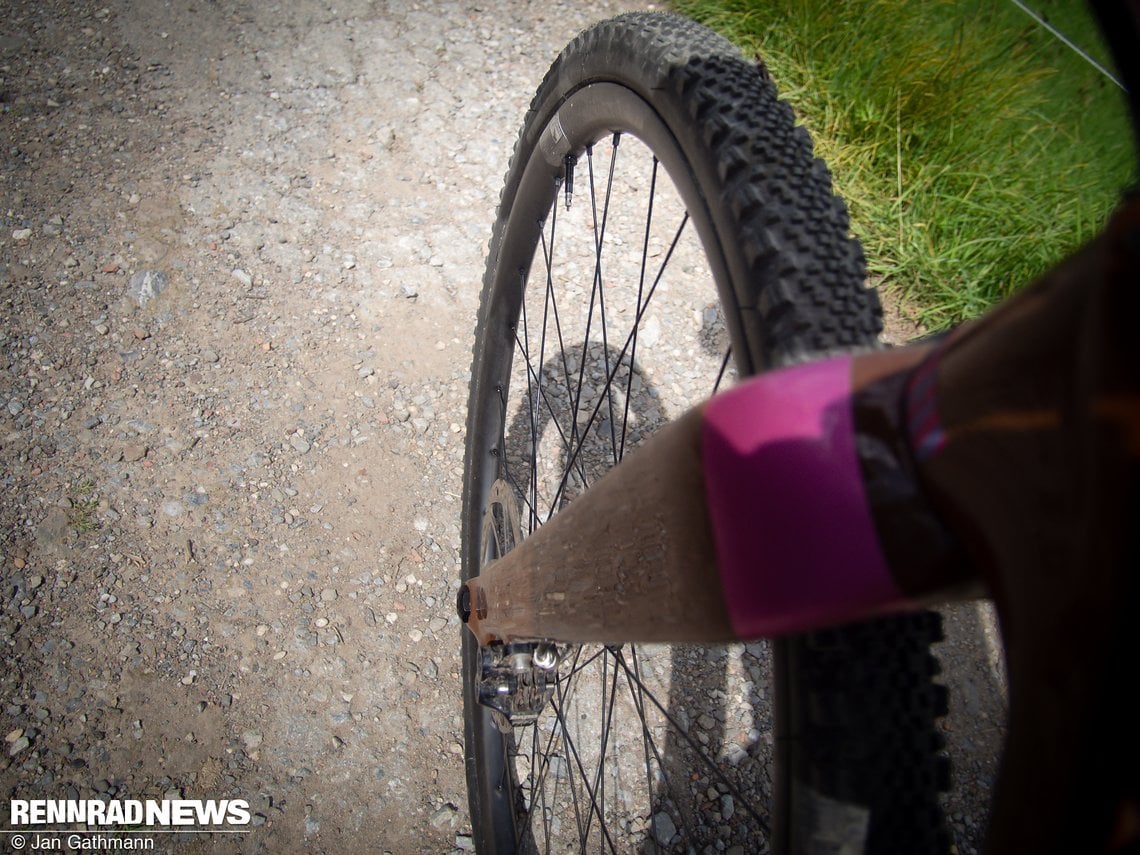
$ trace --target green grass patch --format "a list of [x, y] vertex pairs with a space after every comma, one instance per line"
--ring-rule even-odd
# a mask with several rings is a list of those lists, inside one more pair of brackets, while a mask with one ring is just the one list
[[95, 493], [94, 483], [89, 479], [83, 479], [71, 485], [70, 496], [69, 521], [77, 533], [81, 535], [96, 530], [100, 527], [96, 514], [98, 507], [98, 499]]
[[[1008, 0], [846, 0], [675, 0], [674, 7], [724, 33], [747, 53], [763, 57], [779, 88], [816, 139], [817, 153], [830, 165], [838, 192], [848, 201], [854, 231], [863, 243], [872, 277], [914, 306], [923, 324], [936, 329], [977, 315], [1039, 275], [1098, 231], [1133, 174], [1134, 157], [1123, 97], [1119, 88]], [[1060, 0], [1034, 0], [1032, 5], [1103, 63], [1107, 60], [1093, 24]]]

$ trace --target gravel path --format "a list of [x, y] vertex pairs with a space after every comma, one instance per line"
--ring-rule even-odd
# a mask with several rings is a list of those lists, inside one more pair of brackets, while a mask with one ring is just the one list
[[[610, 3], [298, 2], [280, 4], [109, 0], [104, 4], [0, 0], [0, 315], [0, 558], [1, 730], [0, 791], [8, 798], [245, 797], [252, 805], [255, 829], [241, 840], [164, 839], [176, 852], [445, 852], [469, 848], [457, 662], [458, 499], [471, 335], [483, 254], [506, 162], [530, 94], [553, 56], [582, 26], [620, 10]], [[951, 812], [963, 852], [975, 846], [1002, 721], [999, 668], [978, 640], [993, 628], [972, 606], [955, 612], [948, 681], [963, 704], [947, 724], [964, 787]]]

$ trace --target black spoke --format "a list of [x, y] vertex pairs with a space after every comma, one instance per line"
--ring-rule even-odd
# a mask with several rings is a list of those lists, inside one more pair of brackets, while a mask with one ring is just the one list
[[[537, 379], [541, 371], [541, 365], [537, 369], [527, 360], [526, 367], [528, 383], [533, 382], [544, 405], [550, 416], [550, 424], [557, 431], [568, 460], [572, 460], [571, 453], [574, 441], [573, 437], [567, 437], [554, 402], [550, 400], [546, 390]], [[531, 423], [532, 460], [531, 479], [534, 483], [534, 489], [537, 490], [537, 460], [535, 456], [539, 435], [537, 417], [536, 413], [536, 420]], [[537, 495], [534, 495], [531, 508], [535, 515], [535, 528], [543, 521], [537, 517]], [[580, 463], [577, 466], [581, 478], [585, 480], [587, 476]], [[516, 337], [516, 343], [521, 351], [525, 350], [523, 342]], [[531, 497], [529, 490], [524, 496]]]
[[[644, 302], [638, 309], [633, 324], [633, 330], [629, 333], [616, 361], [616, 365], [620, 365], [632, 343], [637, 329], [656, 290], [666, 267], [681, 238], [689, 219], [686, 212], [674, 236], [668, 252], [652, 284]], [[560, 484], [551, 505], [551, 513], [556, 509], [567, 484], [567, 479], [570, 469], [577, 460], [583, 444], [579, 441], [574, 448], [570, 461], [566, 464]], [[582, 433], [587, 434], [597, 416], [601, 405], [599, 399], [588, 419]], [[607, 375], [604, 389], [607, 393], [616, 376], [616, 368]], [[581, 372], [578, 380], [581, 382]], [[577, 420], [575, 415], [575, 425]]]
[[720, 389], [721, 383], [727, 372], [731, 358], [732, 352], [731, 346], [726, 349], [725, 355], [722, 360], [712, 392], [715, 395]]
[[[602, 339], [602, 352], [605, 372], [608, 378], [610, 374], [609, 355], [608, 328], [606, 316], [605, 290], [602, 272], [602, 242], [609, 213], [619, 144], [622, 136], [616, 132], [612, 139], [612, 149], [604, 203], [602, 227], [596, 247], [596, 256], [595, 279], [598, 297]], [[611, 385], [607, 383], [605, 397], [608, 404], [612, 455], [613, 463], [617, 463], [619, 458], [615, 427]]]
[[[652, 167], [645, 222], [645, 227], [639, 273], [638, 288], [636, 302], [636, 315], [640, 317], [644, 297], [645, 281], [648, 263], [648, 254], [652, 227], [657, 178], [659, 163], [655, 155], [652, 160]], [[619, 458], [623, 457], [628, 428], [629, 412], [632, 400], [632, 389], [637, 353], [637, 337], [638, 327], [635, 323], [632, 333], [632, 340], [630, 345], [629, 372], [626, 385]]]
[[637, 710], [641, 726], [647, 791], [653, 792], [654, 785], [651, 755], [655, 759], [667, 792], [670, 787], [667, 769], [652, 733], [646, 717], [645, 701], [640, 674], [640, 664], [636, 645], [630, 645], [630, 656], [633, 662], [633, 679], [627, 674], [625, 675], [630, 694]]
[[[743, 796], [735, 785], [724, 773], [716, 762], [710, 758], [703, 748], [688, 732], [666, 708], [650, 689], [639, 682], [645, 695], [689, 746], [713, 775], [721, 782], [727, 786], [729, 790], [757, 822], [766, 835], [771, 833], [767, 821], [758, 814], [750, 801]], [[632, 679], [636, 679], [625, 662], [621, 661], [622, 667]]]
[[[598, 793], [598, 805], [594, 814], [598, 817], [601, 827], [605, 830], [605, 779], [604, 775], [606, 751], [608, 750], [613, 719], [618, 671], [616, 663], [611, 672], [607, 665], [612, 656], [612, 651], [607, 651], [609, 655], [603, 656], [601, 673], [600, 677], [602, 693], [601, 705], [604, 712], [598, 752], [598, 764], [595, 773], [593, 792]], [[607, 676], [612, 672], [612, 677]]]
[[[587, 769], [568, 727], [562, 704], [554, 704], [554, 711], [557, 718], [557, 725], [561, 732], [564, 744], [574, 761], [581, 779], [580, 784], [588, 798], [588, 810], [586, 818], [582, 819], [577, 798], [575, 798], [575, 812], [579, 819], [580, 839], [584, 844], [595, 816], [599, 819], [599, 828], [602, 835], [609, 844], [611, 849], [616, 850], [609, 831], [602, 819], [595, 790], [590, 784]], [[572, 791], [574, 778], [570, 776]], [[599, 757], [599, 769], [601, 765]]]
[[[532, 364], [530, 357], [529, 324], [525, 298], [521, 304], [522, 338], [520, 342], [516, 332], [516, 340], [520, 343], [524, 363], [528, 368], [526, 373], [527, 391], [527, 416], [530, 435], [532, 439], [538, 436], [538, 428], [534, 394], [532, 390], [532, 377], [534, 373], [530, 368]], [[528, 489], [526, 495], [536, 497], [537, 493], [536, 477], [537, 469], [535, 464], [537, 459], [533, 440], [530, 460], [532, 464], [529, 468]], [[521, 285], [525, 293], [526, 283], [524, 273], [520, 271]], [[541, 370], [538, 377], [534, 377], [537, 388], [541, 391]], [[531, 515], [535, 504], [531, 502]]]

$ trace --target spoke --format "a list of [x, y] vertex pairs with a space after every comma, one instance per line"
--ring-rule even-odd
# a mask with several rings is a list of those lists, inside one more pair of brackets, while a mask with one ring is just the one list
[[662, 777], [665, 778], [665, 769], [649, 728], [645, 714], [644, 697], [642, 693], [640, 674], [640, 663], [636, 646], [631, 644], [630, 649], [635, 679], [631, 680], [627, 673], [626, 680], [642, 725], [643, 745], [647, 792], [653, 792], [654, 784], [650, 754], [651, 747], [659, 767], [662, 771]]
[[[528, 760], [531, 799], [528, 806], [529, 814], [526, 822], [519, 831], [519, 841], [529, 831], [530, 840], [536, 839], [533, 829], [536, 818], [536, 809], [543, 828], [543, 836], [546, 841], [546, 846], [543, 851], [550, 851], [550, 827], [546, 820], [547, 793], [546, 786], [546, 775], [550, 767], [550, 763], [540, 763], [538, 757], [548, 758], [556, 755], [552, 752], [557, 729], [553, 729], [547, 737], [544, 749], [540, 744], [542, 738], [537, 723], [528, 726], [531, 730], [531, 748]], [[541, 766], [541, 774], [535, 773]]]
[[[639, 681], [644, 694], [661, 713], [675, 730], [693, 750], [701, 760], [718, 779], [726, 785], [733, 796], [757, 822], [765, 835], [770, 835], [770, 828], [767, 821], [758, 814], [749, 800], [745, 798], [736, 786], [725, 774], [714, 760], [710, 758], [700, 745], [680, 724], [676, 719], [656, 697], [649, 688]], [[619, 662], [631, 679], [637, 680], [636, 676], [632, 674], [627, 664], [623, 660]]]
[[[639, 319], [642, 312], [642, 305], [648, 261], [648, 252], [653, 216], [659, 162], [654, 155], [652, 166], [644, 236], [642, 249], [636, 306], [636, 315]], [[632, 396], [632, 388], [637, 351], [637, 340], [638, 324], [634, 323], [633, 336], [630, 346], [629, 373], [626, 385], [619, 458], [623, 457], [628, 427], [628, 419]]]
[[[530, 765], [530, 771], [532, 791], [530, 809], [532, 818], [537, 805], [543, 834], [545, 852], [551, 851], [551, 828], [546, 818], [547, 800], [547, 794], [545, 784], [546, 771], [550, 768], [544, 764], [541, 777], [535, 781], [535, 757], [539, 740], [539, 730], [536, 723], [532, 728], [532, 759]], [[550, 757], [550, 739], [544, 757]], [[533, 818], [529, 826], [533, 829]], [[536, 798], [536, 793], [542, 798]]]
[[605, 648], [600, 648], [597, 652], [588, 657], [585, 661], [578, 663], [577, 660], [580, 656], [583, 648], [579, 647], [575, 655], [575, 663], [570, 671], [564, 677], [560, 677], [561, 680], [568, 680], [595, 661], [605, 655]]
[[549, 245], [547, 241], [545, 231], [540, 232], [540, 237], [546, 271], [546, 301], [550, 307], [550, 313], [553, 317], [558, 346], [558, 350], [568, 397], [571, 384], [570, 371], [558, 308], [557, 297], [554, 287], [553, 275], [554, 255], [554, 246], [557, 218], [557, 204], [553, 209], [551, 220], [551, 231]]
[[[638, 326], [660, 282], [664, 271], [680, 239], [689, 220], [687, 211], [675, 234], [665, 259], [657, 273], [645, 301], [639, 308], [633, 324], [633, 331], [627, 337], [619, 354], [617, 365], [620, 365], [633, 340]], [[571, 459], [565, 466], [561, 481], [551, 506], [552, 513], [557, 507], [566, 486], [569, 473], [577, 458], [582, 447], [580, 442], [574, 449]], [[601, 405], [599, 400], [586, 423], [583, 433], [587, 434], [597, 416]], [[616, 368], [606, 378], [605, 391], [613, 384], [616, 373]]]
[[[614, 173], [616, 168], [618, 148], [621, 137], [619, 133], [615, 133], [613, 137], [610, 163], [605, 195], [601, 233], [597, 235], [596, 243], [595, 284], [598, 294], [598, 302], [601, 326], [603, 363], [606, 375], [610, 376], [608, 330], [605, 303], [605, 291], [602, 273], [602, 257], [604, 236], [611, 202]], [[608, 404], [612, 458], [615, 465], [619, 458], [612, 395], [612, 386], [607, 383], [605, 397]]]
[[712, 394], [716, 394], [719, 390], [720, 386], [729, 366], [732, 353], [731, 345], [726, 349], [713, 389]]
[[[584, 821], [577, 787], [575, 783], [575, 777], [572, 773], [570, 760], [572, 756], [581, 770], [581, 764], [578, 759], [576, 749], [568, 731], [563, 713], [569, 688], [564, 689], [560, 681], [556, 686], [555, 698], [552, 707], [555, 717], [554, 725], [551, 731], [550, 744], [561, 734], [561, 741], [568, 755], [564, 758], [576, 823], [580, 840], [582, 836]], [[546, 757], [552, 756], [548, 750]]]
[[[586, 366], [588, 361], [590, 337], [593, 321], [599, 271], [596, 265], [586, 317], [585, 330], [583, 334], [577, 377], [573, 392], [568, 389], [570, 400], [571, 440], [575, 444], [571, 459], [571, 463], [577, 459], [579, 450], [584, 443], [584, 439], [588, 434], [589, 426], [579, 434], [578, 425], [578, 409], [581, 402]], [[591, 206], [595, 248], [599, 245], [596, 189], [594, 175], [593, 146], [587, 146], [588, 183]], [[557, 509], [570, 469], [568, 463], [551, 508], [551, 512]], [[588, 489], [589, 483], [584, 479], [583, 490]]]
[[[535, 383], [539, 390], [539, 395], [550, 417], [550, 422], [557, 432], [562, 443], [562, 447], [568, 459], [572, 459], [571, 452], [573, 445], [573, 436], [567, 437], [554, 404], [548, 395], [546, 388], [535, 379], [541, 370], [541, 365], [537, 370], [528, 360], [526, 367], [529, 387], [531, 381]], [[538, 499], [536, 493], [532, 509], [535, 515], [536, 525], [541, 524], [537, 508]], [[537, 423], [535, 423], [531, 435], [532, 444], [537, 445], [538, 440]], [[577, 464], [580, 477], [585, 481], [587, 476], [581, 464]], [[521, 352], [524, 348], [524, 345], [516, 333], [516, 344]], [[537, 462], [531, 473], [532, 480], [537, 479]], [[522, 494], [527, 498], [523, 501], [528, 501], [530, 496], [529, 492]]]
[[495, 388], [500, 402], [500, 421], [499, 460], [500, 476], [510, 484], [514, 493], [519, 496], [531, 514], [536, 515], [535, 509], [529, 507], [528, 494], [517, 481], [510, 469], [506, 450], [507, 446], [505, 433], [507, 416], [507, 404], [504, 389], [500, 386]]
[[[545, 354], [551, 299], [553, 294], [552, 271], [551, 267], [557, 229], [558, 206], [554, 205], [551, 210], [550, 223], [551, 236], [548, 248], [545, 237], [545, 228], [540, 229], [546, 273], [544, 286], [543, 311], [537, 375], [538, 390], [543, 391], [542, 380], [545, 368]], [[537, 420], [533, 426], [531, 437], [531, 458], [530, 463], [532, 496], [532, 508], [537, 514], [538, 500], [538, 456], [539, 434]], [[537, 528], [539, 521], [535, 517], [532, 521], [531, 533]], [[525, 290], [523, 300], [525, 304]]]
[[597, 807], [592, 813], [598, 817], [601, 828], [605, 830], [605, 761], [608, 748], [613, 718], [618, 670], [616, 662], [612, 670], [612, 677], [607, 678], [607, 674], [611, 673], [606, 664], [613, 655], [611, 651], [607, 651], [607, 655], [603, 657], [601, 675], [602, 699], [601, 707], [605, 711], [598, 754], [597, 767], [595, 771], [593, 791], [599, 794]]
[[561, 730], [564, 743], [572, 756], [581, 778], [581, 785], [589, 797], [589, 812], [583, 829], [579, 806], [575, 797], [575, 810], [579, 818], [580, 840], [584, 846], [594, 815], [598, 816], [601, 834], [609, 844], [612, 851], [616, 851], [616, 847], [611, 839], [609, 831], [605, 826], [603, 817], [598, 813], [598, 802], [596, 793], [590, 786], [586, 769], [574, 740], [569, 731], [561, 702], [553, 707], [557, 718], [558, 726]]
[[[671, 798], [673, 790], [667, 765], [649, 728], [644, 704], [646, 692], [640, 676], [639, 665], [636, 653], [636, 646], [631, 644], [630, 649], [633, 665], [632, 672], [623, 659], [622, 664], [630, 691], [631, 697], [635, 698], [635, 703], [642, 726], [643, 742], [649, 791], [653, 793], [653, 784], [649, 756], [650, 749], [657, 763], [665, 793]], [[688, 826], [683, 812], [678, 811], [678, 817], [683, 829]]]
[[[525, 273], [520, 270], [519, 277], [523, 297], [521, 301], [522, 336], [521, 346], [524, 363], [527, 367], [526, 377], [527, 389], [527, 412], [531, 439], [532, 437], [530, 460], [531, 464], [527, 495], [537, 495], [537, 478], [536, 455], [534, 439], [538, 436], [537, 418], [534, 395], [532, 389], [532, 377], [529, 336], [529, 324], [526, 303], [526, 282]], [[541, 395], [541, 367], [539, 374], [534, 380]], [[531, 531], [535, 526], [532, 516], [536, 513], [532, 503], [531, 510], [532, 522]], [[520, 338], [516, 331], [516, 342]], [[533, 489], [534, 493], [529, 492]]]
[[[585, 664], [579, 665], [578, 660], [583, 649], [579, 647], [575, 653], [575, 661], [572, 667], [571, 676], [564, 682], [560, 681], [556, 688], [556, 695], [558, 699], [555, 709], [557, 720], [555, 727], [552, 731], [552, 739], [558, 732], [562, 732], [562, 739], [568, 753], [572, 753], [581, 771], [582, 766], [574, 748], [572, 739], [568, 733], [562, 711], [566, 707], [568, 699], [573, 695], [573, 685], [576, 681], [575, 676], [580, 673]], [[582, 815], [577, 789], [574, 784], [575, 778], [570, 767], [570, 758], [566, 756], [567, 777], [570, 782], [571, 793], [580, 840], [584, 839], [584, 826], [586, 822]], [[588, 661], [593, 661], [597, 656], [593, 656]]]

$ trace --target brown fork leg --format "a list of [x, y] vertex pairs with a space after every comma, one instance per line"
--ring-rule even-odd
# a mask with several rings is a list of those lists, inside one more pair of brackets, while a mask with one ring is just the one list
[[645, 447], [635, 450], [587, 492], [467, 585], [472, 597], [469, 627], [482, 644], [494, 639], [542, 638], [573, 642], [682, 641], [722, 641], [734, 639], [720, 587], [704, 498], [700, 456], [701, 412], [699, 407], [662, 429]]
[[1132, 715], [1124, 700], [1140, 652], [1130, 619], [1137, 606], [1138, 460], [1140, 456], [1140, 355], [1136, 346], [1140, 313], [1140, 206], [1135, 198], [1118, 213], [1103, 236], [1032, 287], [978, 323], [958, 331], [929, 358], [937, 380], [933, 401], [911, 387], [910, 416], [933, 405], [936, 426], [923, 434], [929, 445], [918, 450], [921, 476], [931, 500], [971, 554], [995, 598], [1001, 618], [1010, 675], [1010, 729], [989, 838], [991, 852], [1104, 851], [1123, 804], [1135, 802], [1140, 762]]

